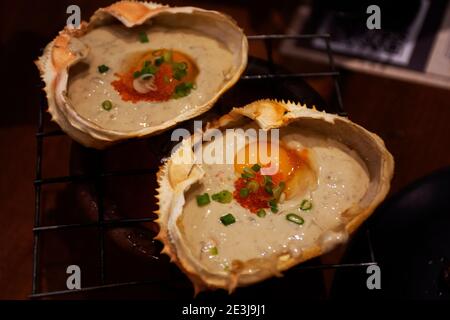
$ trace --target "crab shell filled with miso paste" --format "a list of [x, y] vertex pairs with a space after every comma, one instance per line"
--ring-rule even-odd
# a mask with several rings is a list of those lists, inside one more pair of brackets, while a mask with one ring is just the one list
[[202, 135], [196, 134], [184, 139], [157, 173], [159, 186], [157, 198], [159, 202], [158, 221], [161, 230], [157, 237], [164, 245], [163, 251], [191, 278], [197, 292], [206, 289], [222, 288], [231, 291], [237, 287], [251, 284], [275, 275], [295, 265], [324, 253], [347, 240], [349, 235], [367, 218], [385, 197], [389, 189], [394, 165], [393, 158], [379, 137], [345, 118], [311, 109], [299, 104], [262, 100], [234, 110], [209, 125]]
[[192, 7], [169, 7], [153, 3], [122, 1], [97, 10], [88, 23], [84, 22], [77, 28], [65, 28], [45, 49], [37, 64], [46, 85], [45, 89], [52, 118], [74, 139], [88, 147], [102, 148], [121, 140], [152, 135], [167, 129], [182, 121], [195, 117], [210, 109], [218, 98], [238, 80], [247, 64], [248, 42], [242, 31], [231, 18], [218, 12]]

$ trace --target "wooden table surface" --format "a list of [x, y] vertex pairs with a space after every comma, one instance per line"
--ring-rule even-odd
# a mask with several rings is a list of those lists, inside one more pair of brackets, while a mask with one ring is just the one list
[[[2, 92], [4, 99], [0, 121], [0, 240], [0, 299], [26, 299], [31, 292], [33, 228], [34, 222], [34, 188], [36, 143], [35, 136], [39, 93], [36, 86], [39, 82], [37, 72], [32, 62], [38, 56], [43, 45], [54, 36], [65, 22], [67, 5], [75, 3], [81, 6], [83, 19], [87, 19], [97, 7], [110, 3], [110, 1], [85, 1], [40, 1], [37, 6], [28, 1], [1, 2], [0, 7], [0, 19], [1, 61], [3, 73]], [[353, 72], [344, 71], [341, 78], [344, 105], [351, 120], [380, 135], [395, 158], [396, 166], [391, 195], [409, 183], [440, 168], [450, 165], [450, 91]], [[284, 31], [293, 5], [285, 1], [276, 1], [277, 8], [257, 6], [258, 1], [251, 1], [242, 6], [239, 1], [232, 1], [225, 4], [214, 4], [203, 1], [190, 1], [185, 4], [220, 10], [229, 14], [242, 26], [247, 34], [280, 33]], [[54, 138], [51, 149], [46, 149], [44, 174], [55, 175], [67, 174], [70, 142], [67, 138]], [[331, 79], [318, 79], [309, 83], [326, 98], [330, 98], [332, 90]], [[275, 52], [278, 62], [283, 63], [292, 70], [302, 69], [302, 62], [287, 62]], [[52, 246], [55, 254], [64, 256], [68, 249], [62, 244], [57, 243]], [[253, 45], [250, 53], [257, 56], [264, 56], [262, 45]], [[181, 1], [171, 1], [170, 4], [181, 4]], [[64, 214], [64, 212], [52, 212], [52, 214]], [[52, 273], [43, 275], [52, 278]]]

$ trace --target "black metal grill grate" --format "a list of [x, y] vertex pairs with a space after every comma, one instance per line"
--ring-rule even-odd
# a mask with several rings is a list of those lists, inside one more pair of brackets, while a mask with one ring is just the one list
[[[108, 172], [99, 171], [90, 175], [74, 175], [46, 178], [42, 176], [43, 143], [45, 138], [66, 134], [60, 130], [49, 131], [45, 132], [43, 115], [46, 104], [43, 100], [38, 113], [38, 129], [36, 135], [37, 142], [36, 165], [36, 177], [34, 181], [35, 191], [35, 207], [33, 259], [32, 290], [31, 298], [38, 298], [105, 289], [137, 285], [154, 284], [161, 280], [150, 280], [113, 283], [107, 283], [105, 276], [105, 229], [140, 223], [153, 221], [153, 218], [122, 219], [104, 220], [103, 213], [104, 213], [102, 193], [100, 181], [107, 177], [155, 174], [156, 169], [127, 170]], [[42, 233], [54, 230], [66, 230], [78, 228], [97, 228], [99, 232], [98, 243], [99, 247], [100, 285], [85, 287], [79, 290], [66, 290], [42, 292], [39, 287], [40, 279], [40, 240]], [[96, 222], [53, 225], [41, 225], [41, 200], [42, 186], [50, 184], [76, 182], [86, 180], [94, 181], [98, 197], [98, 217]], [[317, 38], [323, 38], [326, 43], [326, 49], [328, 56], [329, 71], [313, 73], [291, 73], [287, 74], [273, 73], [254, 75], [244, 75], [241, 79], [247, 81], [276, 78], [294, 78], [323, 77], [328, 76], [333, 78], [337, 105], [337, 113], [342, 116], [347, 116], [343, 106], [338, 80], [339, 72], [336, 71], [331, 48], [329, 43], [330, 35], [326, 34], [306, 34], [302, 35], [262, 35], [248, 36], [249, 41], [264, 41], [269, 69], [273, 71], [273, 57], [272, 53], [273, 40], [297, 40]], [[332, 264], [300, 265], [297, 269], [328, 269], [365, 267], [376, 263], [368, 231], [367, 234], [368, 245], [371, 261], [347, 264]]]

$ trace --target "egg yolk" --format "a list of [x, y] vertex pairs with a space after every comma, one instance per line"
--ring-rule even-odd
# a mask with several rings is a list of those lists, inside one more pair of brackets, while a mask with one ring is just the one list
[[[235, 171], [240, 177], [245, 168], [250, 168], [257, 163], [262, 168], [267, 168], [271, 167], [275, 169], [270, 171], [270, 175], [277, 181], [283, 181], [286, 185], [284, 192], [287, 199], [304, 192], [316, 183], [316, 176], [312, 167], [308, 149], [297, 150], [287, 148], [283, 143], [271, 145], [270, 141], [261, 141], [248, 144], [243, 148], [237, 152], [235, 159], [234, 166]], [[278, 152], [272, 152], [271, 147], [278, 146]], [[267, 156], [263, 156], [265, 152]]]
[[198, 73], [198, 69], [192, 58], [185, 54], [174, 50], [161, 49], [147, 52], [143, 54], [130, 58], [124, 72], [114, 74], [119, 78], [111, 83], [124, 101], [130, 101], [134, 102], [145, 101], [165, 101], [174, 98], [180, 98], [189, 94], [194, 87], [195, 80]]

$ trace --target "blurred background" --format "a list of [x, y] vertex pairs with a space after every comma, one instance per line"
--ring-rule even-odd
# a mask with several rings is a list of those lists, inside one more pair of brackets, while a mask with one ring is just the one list
[[[331, 33], [335, 61], [340, 73], [339, 80], [344, 108], [351, 120], [380, 135], [395, 158], [396, 166], [390, 197], [418, 179], [450, 165], [450, 9], [447, 1], [418, 0], [408, 1], [408, 6], [392, 1], [292, 1], [280, 0], [266, 3], [259, 1], [166, 1], [171, 5], [189, 5], [221, 11], [233, 17], [248, 35], [271, 34]], [[81, 7], [82, 20], [87, 20], [98, 7], [106, 6], [113, 1], [56, 1], [42, 0], [37, 3], [18, 0], [0, 2], [0, 61], [2, 73], [5, 77], [2, 83], [3, 111], [0, 118], [0, 252], [0, 299], [27, 299], [31, 291], [34, 212], [34, 192], [33, 181], [35, 177], [37, 113], [41, 97], [39, 75], [33, 62], [41, 53], [42, 48], [62, 29], [67, 20], [66, 7], [74, 3]], [[89, 241], [97, 236], [88, 231], [71, 235], [66, 234], [42, 241], [46, 249], [42, 255], [42, 291], [64, 288], [66, 274], [63, 266], [67, 261], [82, 264], [97, 263], [82, 260], [96, 254]], [[317, 39], [309, 41], [275, 41], [273, 47], [274, 62], [290, 72], [308, 72], [329, 71], [324, 43]], [[76, 219], [80, 209], [70, 194], [70, 186], [55, 184], [48, 187], [43, 203], [43, 220], [50, 224], [64, 216]], [[44, 177], [69, 175], [72, 143], [68, 137], [59, 136], [44, 144]], [[129, 270], [145, 273], [146, 263], [133, 263], [132, 254], [120, 255], [116, 249], [109, 249], [112, 264], [122, 261], [111, 273], [128, 281]], [[305, 80], [331, 106], [337, 98], [332, 77], [315, 77]], [[378, 4], [381, 9], [381, 30], [368, 30], [366, 9], [369, 4]], [[147, 290], [80, 295], [86, 297], [152, 297]], [[252, 41], [249, 55], [266, 59], [265, 43]], [[95, 284], [96, 272], [86, 271], [86, 283]], [[180, 288], [191, 294], [188, 283]]]

